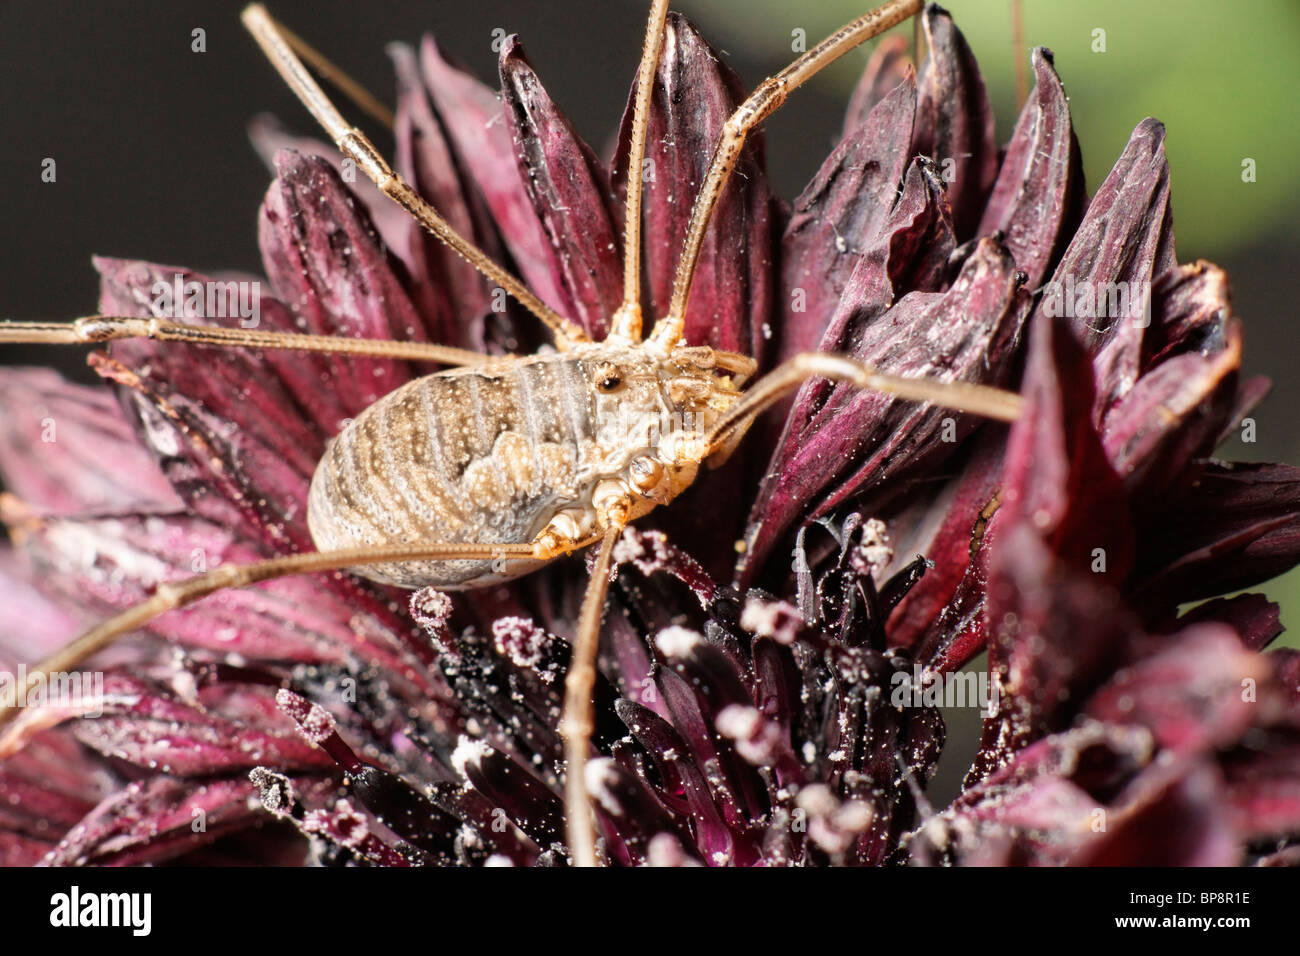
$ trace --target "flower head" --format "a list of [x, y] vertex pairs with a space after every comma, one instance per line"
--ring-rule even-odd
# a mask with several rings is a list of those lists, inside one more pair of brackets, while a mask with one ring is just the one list
[[[892, 373], [1020, 387], [1027, 411], [1012, 428], [819, 380], [754, 429], [731, 462], [619, 545], [596, 694], [596, 749], [587, 777], [606, 859], [615, 864], [1212, 863], [1294, 859], [1300, 821], [1300, 655], [1261, 651], [1281, 630], [1276, 607], [1257, 594], [1220, 597], [1264, 581], [1300, 559], [1300, 471], [1283, 465], [1227, 465], [1209, 456], [1267, 386], [1239, 378], [1242, 332], [1216, 266], [1176, 262], [1162, 126], [1146, 119], [1091, 199], [1084, 186], [1066, 98], [1047, 50], [1034, 51], [1035, 89], [1003, 151], [973, 56], [947, 14], [931, 6], [923, 19], [931, 53], [918, 78], [895, 41], [880, 44], [853, 98], [840, 143], [790, 208], [768, 191], [760, 141], [750, 145], [720, 204], [701, 257], [686, 323], [688, 341], [753, 355], [764, 369], [804, 348], [847, 353]], [[565, 861], [559, 698], [586, 571], [574, 558], [510, 585], [460, 594], [406, 593], [340, 573], [289, 578], [219, 595], [151, 622], [148, 636], [102, 655], [103, 685], [73, 706], [53, 699], [23, 714], [22, 743], [1, 765], [0, 860], [132, 864], [166, 859], [530, 865]], [[144, 341], [118, 343], [90, 360], [117, 396], [28, 369], [0, 378], [2, 509], [16, 545], [0, 559], [0, 587], [18, 612], [0, 640], [3, 667], [42, 658], [78, 628], [176, 578], [312, 546], [304, 515], [309, 481], [326, 443], [345, 421], [422, 371], [399, 361], [240, 350], [192, 350]], [[501, 49], [501, 98], [450, 63], [430, 38], [417, 52], [398, 46], [397, 166], [459, 232], [512, 267], [553, 308], [600, 336], [620, 299], [619, 243], [630, 119], [606, 164], [575, 135], [513, 39]], [[259, 119], [252, 137], [276, 172], [258, 222], [269, 293], [257, 300], [263, 329], [436, 342], [494, 352], [538, 347], [535, 324], [349, 170], [333, 151]], [[741, 88], [687, 20], [671, 16], [651, 105], [644, 212], [647, 306], [665, 308], [693, 194]], [[935, 701], [987, 647], [985, 736], [962, 792], [945, 808], [925, 794], [945, 741]], [[150, 315], [155, 284], [208, 280], [186, 269], [99, 258], [104, 313]]]

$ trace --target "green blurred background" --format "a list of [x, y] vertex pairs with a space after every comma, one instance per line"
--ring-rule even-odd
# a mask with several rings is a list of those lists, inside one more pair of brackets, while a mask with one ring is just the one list
[[[1016, 67], [1035, 45], [1050, 47], [1069, 96], [1090, 192], [1103, 180], [1138, 122], [1150, 115], [1166, 123], [1178, 260], [1210, 259], [1225, 267], [1232, 278], [1235, 308], [1246, 324], [1246, 372], [1271, 376], [1275, 390], [1256, 413], [1257, 443], [1230, 440], [1218, 452], [1225, 459], [1300, 462], [1300, 431], [1294, 424], [1300, 401], [1300, 384], [1295, 378], [1297, 310], [1293, 288], [1300, 269], [1300, 191], [1295, 174], [1300, 150], [1300, 4], [1294, 0], [1258, 0], [1229, 4], [1214, 0], [1185, 0], [1139, 3], [1128, 0], [1022, 0], [1023, 48], [1014, 46], [1011, 0], [954, 0], [946, 4], [979, 60], [996, 116], [1000, 143], [1009, 137], [1017, 116]], [[819, 0], [814, 4], [777, 0], [680, 0], [674, 5], [695, 20], [714, 44], [729, 52], [743, 51], [741, 72], [749, 86], [790, 59], [792, 30], [805, 29], [809, 46], [867, 9], [869, 0]], [[837, 133], [835, 120], [868, 57], [873, 42], [827, 70], [766, 124], [769, 164], [784, 196], [806, 182]], [[1282, 642], [1300, 645], [1300, 570], [1257, 588], [1282, 604], [1282, 620], [1294, 623]], [[1242, 182], [1243, 159], [1255, 159], [1255, 183]], [[1097, 29], [1104, 30], [1105, 52], [1094, 52]]]

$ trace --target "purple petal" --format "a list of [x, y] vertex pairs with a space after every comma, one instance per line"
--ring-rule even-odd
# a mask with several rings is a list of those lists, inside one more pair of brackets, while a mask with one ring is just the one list
[[1180, 617], [1177, 622], [1180, 630], [1200, 622], [1219, 622], [1227, 625], [1235, 632], [1246, 647], [1255, 651], [1261, 651], [1284, 631], [1280, 618], [1280, 607], [1261, 594], [1242, 594], [1231, 598], [1220, 598], [1205, 602]]
[[1258, 714], [1257, 704], [1243, 693], [1243, 685], [1266, 683], [1270, 675], [1262, 657], [1244, 648], [1234, 633], [1219, 624], [1200, 624], [1161, 640], [1161, 650], [1119, 671], [1086, 703], [1084, 715], [1109, 723], [1145, 727], [1162, 749], [1177, 752], [1209, 751], [1238, 739]]
[[1070, 865], [1196, 867], [1235, 866], [1241, 863], [1241, 845], [1229, 815], [1223, 812], [1223, 783], [1216, 767], [1199, 760], [1188, 765], [1177, 762], [1153, 766], [1137, 777], [1118, 799], [1119, 811], [1108, 815], [1106, 830], [1069, 860]]
[[[259, 811], [249, 806], [250, 786], [245, 779], [221, 779], [208, 782], [195, 782], [158, 777], [132, 784], [105, 799], [78, 824], [53, 851], [47, 862], [55, 866], [92, 865], [128, 866], [167, 861], [253, 822]], [[194, 826], [201, 819], [203, 827]]]
[[1037, 83], [1023, 109], [976, 234], [984, 236], [999, 230], [1018, 265], [1027, 274], [1029, 289], [1037, 289], [1072, 235], [1086, 200], [1079, 151], [1070, 120], [1068, 103], [1048, 50], [1036, 48], [1032, 58]]
[[610, 187], [593, 152], [577, 135], [568, 119], [555, 107], [526, 58], [522, 46], [513, 36], [502, 46], [500, 67], [503, 89], [503, 105], [512, 136], [521, 177], [550, 244], [560, 281], [571, 309], [567, 314], [599, 341], [608, 333], [608, 320], [622, 302], [622, 271], [618, 217], [611, 207]]
[[[307, 768], [331, 766], [330, 758], [301, 738], [274, 705], [274, 688], [211, 689], [201, 692], [204, 698], [187, 704], [141, 680], [112, 673], [104, 676], [103, 716], [80, 721], [72, 727], [78, 740], [103, 754], [170, 775], [188, 776], [251, 768], [267, 762], [282, 768]], [[225, 719], [220, 711], [234, 712], [240, 719]]]
[[1161, 524], [1164, 533], [1146, 535], [1138, 575], [1138, 599], [1156, 606], [1182, 603], [1250, 587], [1279, 575], [1300, 562], [1300, 469], [1287, 465], [1203, 462], [1193, 468], [1187, 494], [1171, 502], [1177, 507]]
[[[33, 519], [25, 524], [24, 551], [36, 576], [70, 605], [101, 614], [123, 610], [148, 597], [158, 585], [229, 564], [250, 563], [261, 555], [222, 527], [197, 517], [124, 514], [100, 519]], [[149, 624], [150, 631], [183, 645], [258, 661], [345, 664], [358, 661], [405, 675], [414, 663], [383, 623], [358, 612], [357, 604], [327, 587], [319, 576], [290, 576], [248, 588], [225, 590], [183, 610], [166, 613]], [[434, 688], [419, 670], [415, 670], [414, 688], [406, 688], [412, 698], [427, 697]], [[33, 626], [20, 632], [32, 658], [40, 645]], [[64, 627], [56, 646], [75, 634], [77, 627]], [[407, 682], [400, 679], [392, 690], [399, 692]]]
[[471, 172], [524, 282], [547, 304], [563, 313], [570, 307], [548, 239], [519, 173], [509, 128], [496, 93], [446, 60], [431, 37], [426, 37], [420, 48], [420, 62], [424, 80], [438, 114], [447, 129], [463, 168]]
[[1282, 834], [1294, 834], [1300, 827], [1300, 741], [1293, 730], [1276, 734], [1267, 747], [1241, 745], [1226, 754], [1221, 760], [1231, 814], [1238, 829], [1248, 840], [1275, 842]]
[[[259, 218], [259, 237], [265, 269], [281, 300], [292, 310], [295, 322], [303, 332], [404, 341], [427, 341], [423, 320], [415, 309], [371, 223], [334, 169], [321, 159], [285, 151], [276, 157], [278, 177], [269, 189]], [[333, 356], [320, 359], [328, 381], [352, 416], [411, 378], [413, 370], [405, 362], [352, 356]]]
[[1134, 386], [1141, 371], [1144, 330], [1151, 314], [1164, 315], [1163, 309], [1149, 299], [1153, 279], [1175, 265], [1169, 223], [1169, 172], [1164, 150], [1164, 126], [1148, 118], [1135, 129], [1122, 155], [1098, 190], [1058, 266], [1040, 307], [1052, 314], [1069, 316], [1071, 329], [1094, 356], [1098, 382], [1098, 416], [1110, 408]]
[[296, 135], [288, 131], [275, 116], [263, 113], [254, 117], [248, 128], [249, 137], [262, 160], [273, 175], [280, 175], [276, 157], [285, 150], [324, 159], [333, 167], [351, 191], [364, 205], [385, 246], [411, 268], [413, 254], [410, 241], [412, 220], [409, 214], [386, 195], [365, 174], [360, 174], [353, 162], [346, 166], [343, 155], [331, 144], [317, 138]]
[[[1108, 413], [1103, 426], [1107, 454], [1130, 490], [1147, 495], [1160, 495], [1185, 483], [1186, 462], [1211, 454], [1237, 404], [1243, 330], [1225, 305], [1214, 311], [1218, 318], [1199, 350], [1166, 355], [1162, 362], [1146, 372]], [[1155, 284], [1154, 305], [1164, 313], [1169, 273]], [[1222, 273], [1205, 265], [1189, 268], [1205, 277]], [[1188, 272], [1180, 266], [1176, 274], [1180, 277]]]
[[930, 54], [921, 72], [916, 117], [916, 126], [910, 153], [930, 156], [943, 170], [956, 234], [961, 241], [974, 235], [998, 170], [998, 152], [994, 132], [994, 118], [976, 60], [964, 38], [945, 10], [929, 4], [921, 17]]
[[[661, 799], [670, 806], [677, 802], [694, 819], [695, 842], [708, 861], [730, 860], [734, 853], [734, 839], [711, 796], [707, 781], [691, 757], [689, 746], [672, 725], [644, 707], [629, 700], [620, 700], [617, 705], [618, 713], [630, 732], [646, 749], [657, 770], [662, 783], [658, 791]], [[677, 801], [670, 800], [669, 794], [677, 795]]]
[[1001, 691], [997, 716], [987, 721], [977, 769], [997, 765], [1010, 752], [1043, 735], [1064, 728], [1081, 693], [1091, 689], [1132, 637], [1134, 626], [1120, 605], [1116, 591], [1132, 564], [1132, 526], [1119, 482], [1108, 466], [1092, 423], [1093, 394], [1090, 363], [1067, 329], [1041, 318], [1034, 328], [1022, 394], [1026, 403], [1008, 438], [1001, 504], [995, 519], [1003, 526], [990, 537], [987, 609], [990, 672], [997, 675]]
[[[937, 440], [945, 419], [955, 419], [959, 439], [979, 424], [973, 417], [934, 407], [897, 401], [884, 395], [839, 384], [829, 390], [823, 406], [804, 419], [802, 396], [815, 393], [819, 383], [811, 382], [802, 390], [752, 511], [747, 536], [745, 573], [753, 573], [796, 520], [821, 516], [853, 497], [882, 491], [919, 468], [946, 458], [958, 444]], [[947, 293], [913, 293], [865, 328], [850, 354], [892, 374], [1000, 384], [1009, 372], [1012, 349], [1027, 311], [1027, 298], [1019, 287], [1014, 261], [995, 241], [983, 240]]]
[[[454, 229], [496, 261], [503, 260], [503, 249], [489, 210], [461, 165], [451, 144], [446, 126], [435, 112], [422, 79], [416, 52], [401, 44], [393, 44], [388, 48], [397, 74], [399, 90], [396, 117], [396, 168]], [[412, 254], [403, 257], [411, 273], [414, 300], [433, 321], [429, 327], [432, 342], [483, 351], [486, 347], [484, 319], [491, 310], [491, 291], [486, 279], [470, 264], [407, 215], [406, 224]]]
[[[654, 174], [645, 182], [643, 221], [645, 269], [654, 316], [666, 314], [690, 212], [725, 123], [743, 96], [738, 79], [686, 18], [670, 12], [650, 107], [646, 158]], [[770, 322], [774, 288], [771, 277], [774, 248], [773, 202], [766, 181], [760, 135], [752, 135], [716, 208], [703, 243], [685, 316], [687, 341], [762, 358], [766, 348], [764, 324]], [[626, 176], [626, 155], [631, 119], [630, 104], [624, 118], [616, 164], [617, 177]]]
[[[323, 435], [309, 423], [283, 380], [268, 371], [267, 364], [248, 349], [204, 349], [203, 361], [195, 361], [195, 349], [145, 341], [127, 341], [114, 344], [111, 358], [94, 353], [90, 362], [102, 376], [118, 384], [139, 432], [175, 490], [191, 509], [220, 524], [245, 529], [249, 538], [273, 546], [285, 541], [308, 546], [304, 505], [310, 477], [324, 446]], [[102, 275], [102, 309], [113, 314], [149, 314], [148, 296], [156, 281], [171, 285], [176, 274], [185, 282], [207, 280], [186, 271], [140, 263], [98, 260]]]
[[30, 866], [40, 861], [73, 826], [90, 812], [111, 786], [109, 775], [95, 765], [85, 750], [63, 734], [44, 732], [35, 736], [24, 749], [0, 765], [0, 866]]
[[915, 72], [909, 53], [909, 41], [904, 35], [893, 34], [882, 37], [873, 50], [862, 75], [859, 79], [846, 110], [841, 137], [846, 139], [867, 121], [869, 114], [880, 101], [910, 75], [914, 76]]
[[871, 251], [885, 222], [896, 223], [899, 217], [890, 217], [910, 158], [909, 146], [916, 103], [916, 83], [909, 70], [903, 81], [874, 107], [863, 123], [845, 136], [797, 200], [782, 240], [781, 356], [816, 349], [859, 260]]
[[171, 512], [183, 507], [151, 456], [142, 445], [108, 389], [70, 384], [50, 369], [6, 369], [0, 376], [0, 467], [6, 488], [39, 513], [102, 512], [140, 508]]

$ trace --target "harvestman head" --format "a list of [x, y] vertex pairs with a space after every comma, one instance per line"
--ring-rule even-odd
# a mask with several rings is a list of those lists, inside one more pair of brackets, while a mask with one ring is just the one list
[[[616, 542], [628, 523], [676, 496], [695, 479], [699, 466], [723, 460], [757, 416], [810, 377], [822, 377], [1010, 422], [1019, 415], [1019, 396], [984, 386], [895, 377], [845, 357], [819, 353], [798, 354], [744, 390], [756, 364], [745, 356], [684, 343], [684, 320], [697, 261], [712, 215], [751, 131], [781, 106], [788, 94], [845, 52], [921, 11], [922, 0], [892, 0], [840, 29], [755, 90], [727, 121], [694, 204], [668, 310], [644, 337], [641, 304], [641, 178], [628, 176], [623, 247], [624, 295], [602, 343], [554, 310], [457, 232], [397, 174], [363, 133], [346, 123], [303, 64], [304, 59], [366, 111], [382, 117], [386, 111], [331, 64], [257, 5], [246, 8], [242, 20], [273, 65], [338, 146], [385, 194], [545, 324], [555, 336], [556, 353], [499, 358], [428, 344], [218, 328], [154, 318], [95, 315], [67, 323], [0, 323], [0, 341], [85, 344], [132, 337], [199, 345], [313, 351], [424, 361], [453, 367], [414, 381], [376, 402], [330, 444], [313, 480], [308, 512], [317, 551], [235, 566], [160, 585], [150, 598], [84, 633], [30, 672], [30, 679], [75, 668], [96, 652], [169, 610], [181, 608], [221, 589], [245, 586], [286, 575], [346, 569], [365, 577], [409, 587], [470, 588], [516, 576], [562, 555], [596, 544], [595, 566], [585, 595], [566, 681], [561, 731], [565, 741], [565, 801], [570, 852], [576, 865], [597, 864], [594, 828], [584, 781], [593, 725], [592, 699], [600, 628]], [[663, 41], [668, 0], [653, 0], [636, 87], [628, 169], [639, 169], [645, 155], [650, 96]], [[404, 446], [429, 452], [397, 462], [401, 481], [366, 469], [366, 449], [383, 445], [400, 429]], [[492, 417], [497, 437], [477, 446], [465, 434], [457, 407], [467, 400]], [[23, 718], [0, 737], [0, 757], [21, 747], [29, 731]], [[582, 411], [575, 420], [544, 422], [544, 409], [558, 400]], [[454, 475], [437, 452], [460, 455]], [[604, 427], [613, 415], [623, 427]], [[16, 715], [0, 710], [0, 724]]]

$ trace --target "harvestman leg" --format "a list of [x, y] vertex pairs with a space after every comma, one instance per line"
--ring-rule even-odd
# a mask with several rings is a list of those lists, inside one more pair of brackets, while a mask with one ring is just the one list
[[624, 214], [624, 241], [623, 245], [624, 287], [622, 304], [612, 318], [610, 330], [606, 340], [619, 344], [635, 344], [640, 342], [642, 333], [641, 290], [641, 214], [643, 186], [643, 165], [649, 121], [648, 109], [663, 43], [668, 0], [653, 0], [646, 30], [636, 88], [627, 171], [627, 187]]
[[316, 74], [332, 84], [359, 108], [391, 131], [395, 125], [395, 116], [392, 111], [347, 74], [278, 20], [273, 22], [290, 48], [312, 67]]
[[428, 343], [275, 332], [190, 324], [155, 318], [96, 315], [77, 319], [70, 323], [30, 322], [0, 322], [0, 343], [15, 342], [42, 344], [91, 344], [120, 339], [147, 339], [197, 345], [286, 350], [391, 358], [459, 366], [481, 364], [490, 360], [489, 355]]
[[282, 78], [326, 131], [340, 151], [353, 160], [378, 188], [406, 210], [427, 230], [518, 301], [551, 329], [560, 350], [591, 340], [581, 328], [546, 305], [520, 281], [492, 260], [480, 249], [458, 233], [403, 179], [387, 163], [378, 150], [360, 130], [347, 124], [301, 62], [288, 35], [260, 4], [252, 4], [242, 12], [243, 22]]
[[1019, 417], [1022, 405], [1021, 396], [1001, 389], [969, 382], [944, 382], [896, 376], [878, 371], [871, 365], [833, 354], [812, 352], [797, 354], [760, 379], [724, 414], [704, 440], [705, 456], [726, 445], [736, 432], [743, 429], [758, 415], [812, 377], [848, 382], [862, 389], [875, 391], [918, 402], [927, 402], [1001, 421], [1012, 422]]
[[565, 746], [565, 810], [568, 845], [574, 866], [589, 867], [597, 865], [593, 816], [586, 788], [586, 772], [594, 725], [594, 692], [600, 633], [611, 571], [613, 550], [625, 526], [622, 521], [607, 528], [602, 539], [584, 598], [566, 677], [564, 702], [560, 730]]
[[849, 23], [800, 57], [779, 73], [763, 81], [725, 123], [709, 169], [694, 204], [675, 278], [668, 313], [657, 321], [649, 341], [669, 350], [681, 341], [687, 304], [702, 243], [714, 210], [739, 158], [748, 134], [780, 107], [790, 93], [843, 54], [919, 12], [923, 5], [922, 0], [891, 0], [879, 8]]
[[[251, 564], [226, 566], [202, 575], [160, 585], [153, 596], [91, 628], [28, 671], [29, 685], [54, 673], [71, 671], [102, 650], [166, 612], [181, 609], [223, 589], [243, 587], [290, 575], [347, 569], [372, 564], [435, 560], [553, 559], [592, 544], [592, 540], [560, 542], [545, 534], [530, 544], [449, 544], [336, 550], [286, 556]], [[613, 551], [625, 524], [621, 521], [611, 524], [601, 537], [595, 565], [582, 605], [566, 685], [560, 730], [566, 744], [565, 798], [569, 845], [576, 866], [596, 866], [594, 824], [585, 786], [591, 735], [594, 727], [593, 695], [601, 623], [609, 583]], [[18, 725], [0, 735], [0, 759], [20, 750], [29, 731], [40, 728]], [[18, 707], [0, 707], [0, 729], [17, 715]]]
[[[416, 561], [469, 560], [550, 560], [591, 544], [594, 539], [562, 541], [546, 531], [531, 543], [451, 543], [358, 548], [313, 552], [279, 557], [253, 564], [225, 566], [205, 574], [159, 585], [151, 597], [96, 625], [28, 671], [29, 684], [54, 672], [68, 672], [78, 667], [91, 656], [168, 611], [179, 609], [226, 588], [238, 588], [290, 575], [346, 569], [367, 565]], [[0, 757], [7, 756], [22, 745], [22, 731], [17, 727], [0, 739]], [[17, 708], [0, 706], [0, 728], [14, 718]]]

